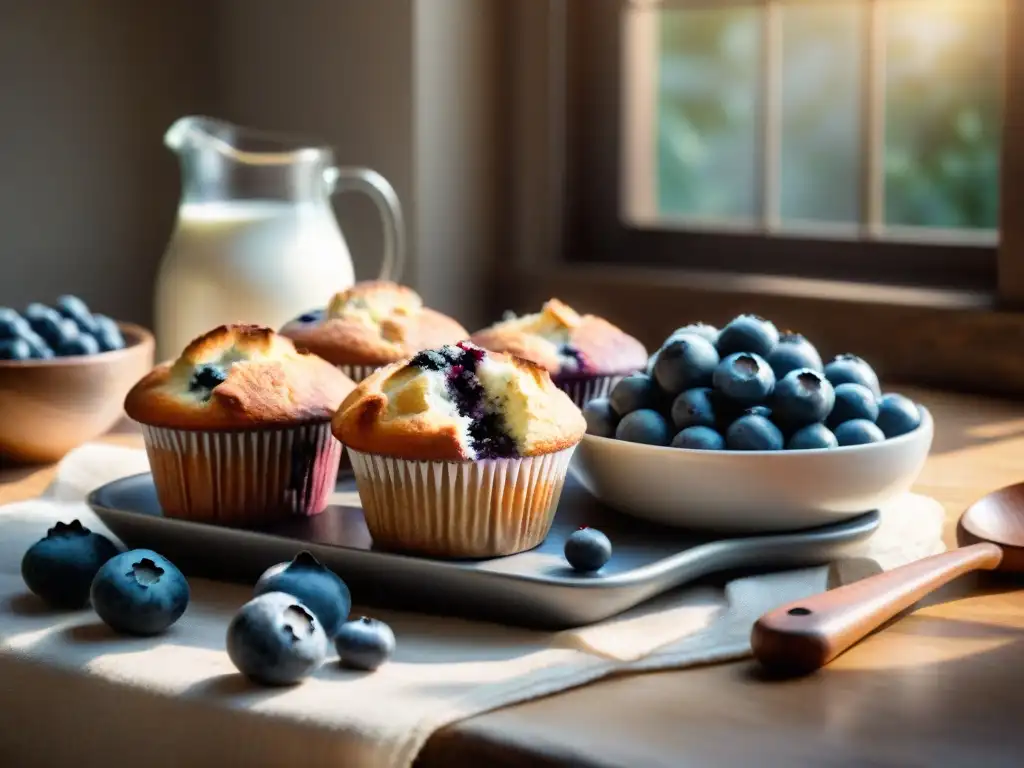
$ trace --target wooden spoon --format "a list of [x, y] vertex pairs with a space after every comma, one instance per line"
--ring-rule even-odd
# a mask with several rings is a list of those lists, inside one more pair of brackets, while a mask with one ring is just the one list
[[1024, 482], [992, 492], [969, 507], [960, 519], [957, 530], [958, 549], [925, 558], [886, 572], [778, 608], [761, 617], [752, 630], [751, 642], [754, 656], [767, 667], [792, 674], [805, 674], [823, 667], [901, 611], [962, 574], [979, 570], [1024, 572]]

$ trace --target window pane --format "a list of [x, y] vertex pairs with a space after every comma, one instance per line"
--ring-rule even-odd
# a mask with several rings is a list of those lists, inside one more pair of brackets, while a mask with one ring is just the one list
[[1003, 0], [889, 0], [886, 4], [886, 97], [885, 206], [887, 224], [953, 228], [996, 228], [998, 224], [998, 185], [1005, 14]]
[[759, 212], [758, 171], [760, 36], [760, 10], [754, 7], [733, 7], [721, 9], [674, 9], [660, 12], [660, 36], [658, 130], [658, 207], [661, 214], [751, 218]]
[[862, 82], [866, 4], [861, 0], [845, 0], [816, 4], [795, 4], [782, 7], [782, 75], [780, 191], [780, 207], [783, 220], [793, 220], [856, 223], [862, 218], [861, 192]]

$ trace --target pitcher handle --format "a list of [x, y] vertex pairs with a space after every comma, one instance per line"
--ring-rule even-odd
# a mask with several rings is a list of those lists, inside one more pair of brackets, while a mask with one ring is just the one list
[[383, 256], [380, 279], [398, 282], [404, 270], [405, 258], [405, 231], [401, 206], [397, 193], [388, 181], [380, 174], [368, 168], [354, 167], [333, 167], [325, 171], [325, 180], [331, 194], [349, 191], [358, 191], [367, 194], [377, 206], [381, 216], [383, 227]]

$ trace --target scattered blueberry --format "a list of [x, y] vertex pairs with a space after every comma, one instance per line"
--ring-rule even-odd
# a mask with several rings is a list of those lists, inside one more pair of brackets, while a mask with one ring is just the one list
[[882, 396], [877, 375], [871, 367], [858, 356], [850, 354], [844, 354], [836, 357], [825, 366], [825, 375], [834, 387], [844, 383], [856, 383], [865, 386], [874, 394], [876, 398]]
[[59, 344], [55, 349], [57, 356], [93, 355], [100, 352], [100, 346], [96, 338], [84, 332], [82, 332], [77, 335], [67, 339]]
[[755, 405], [765, 400], [772, 392], [775, 382], [773, 371], [763, 358], [753, 353], [742, 352], [733, 354], [723, 360], [714, 371], [713, 382], [715, 389], [736, 403], [747, 405]]
[[137, 635], [155, 635], [164, 632], [180, 618], [187, 608], [190, 596], [189, 585], [181, 571], [166, 558], [150, 550], [136, 549], [113, 556], [100, 568], [92, 582], [90, 593], [93, 608], [103, 621], [118, 632]]
[[670, 444], [672, 447], [699, 450], [725, 450], [725, 440], [716, 430], [707, 426], [691, 426], [682, 430], [675, 436]]
[[94, 335], [99, 331], [99, 327], [94, 317], [84, 301], [74, 295], [64, 295], [59, 297], [55, 303], [54, 308], [63, 316], [73, 321], [79, 329], [89, 334]]
[[839, 424], [856, 419], [863, 419], [873, 422], [877, 420], [879, 413], [879, 407], [878, 402], [872, 391], [863, 385], [849, 382], [835, 386], [835, 403], [831, 412], [825, 422], [830, 429], [835, 429]]
[[715, 427], [718, 422], [712, 390], [706, 387], [687, 390], [679, 394], [674, 401], [671, 408], [671, 417], [676, 429], [682, 430], [688, 427], [696, 426]]
[[893, 393], [884, 395], [880, 400], [877, 421], [877, 425], [885, 436], [890, 439], [906, 434], [916, 429], [921, 423], [921, 412], [914, 402], [902, 395]]
[[649, 409], [643, 409], [633, 412], [622, 418], [616, 429], [615, 439], [631, 442], [663, 446], [668, 445], [672, 435], [668, 422], [659, 412]]
[[35, 543], [26, 552], [21, 563], [21, 571], [23, 579], [30, 590], [52, 606], [71, 609], [83, 607], [88, 601], [91, 584], [96, 574], [104, 563], [119, 553], [118, 548], [107, 538], [86, 528], [77, 519], [68, 524], [60, 522], [48, 530], [46, 536]]
[[363, 616], [343, 624], [335, 639], [335, 647], [342, 665], [350, 668], [367, 671], [374, 671], [391, 658], [395, 651], [396, 641], [392, 629], [384, 622]]
[[679, 328], [670, 335], [668, 339], [690, 334], [700, 336], [714, 345], [718, 341], [719, 330], [714, 326], [700, 322], [696, 322]]
[[645, 374], [637, 373], [625, 377], [616, 383], [609, 395], [608, 400], [611, 407], [620, 417], [634, 411], [646, 408], [656, 409], [659, 403], [660, 393], [653, 379]]
[[718, 353], [722, 358], [741, 352], [752, 353], [766, 359], [774, 350], [779, 341], [779, 334], [774, 324], [755, 315], [747, 315], [737, 316], [725, 326], [719, 334], [717, 342]]
[[835, 394], [832, 386], [822, 373], [807, 368], [790, 371], [782, 380], [778, 381], [774, 389], [772, 403], [772, 412], [774, 421], [788, 430], [794, 430], [812, 423], [824, 421], [831, 411], [835, 400]]
[[95, 336], [99, 344], [100, 350], [105, 352], [124, 348], [126, 344], [120, 329], [115, 321], [111, 318], [104, 315], [96, 314], [94, 318], [98, 327]]
[[[39, 303], [33, 303], [26, 308], [24, 316], [33, 330], [52, 348], [56, 348], [63, 341], [70, 337], [70, 333], [64, 322], [64, 318], [56, 310]], [[72, 321], [71, 325], [77, 328]]]
[[659, 386], [670, 396], [674, 396], [685, 390], [697, 387], [709, 386], [715, 369], [719, 362], [719, 356], [713, 344], [700, 336], [692, 335], [678, 336], [671, 340], [659, 351], [654, 368], [654, 376]]
[[582, 410], [587, 426], [587, 434], [609, 438], [614, 438], [619, 418], [612, 408], [607, 398], [597, 398], [586, 403]]
[[302, 551], [292, 561], [275, 565], [263, 573], [255, 585], [254, 594], [258, 596], [270, 592], [281, 592], [295, 596], [316, 614], [328, 637], [333, 637], [348, 617], [351, 606], [350, 590], [343, 580], [332, 571], [323, 565], [310, 552]]
[[831, 430], [821, 423], [815, 423], [803, 427], [792, 434], [784, 447], [788, 450], [799, 450], [828, 449], [838, 447], [838, 442]]
[[288, 685], [296, 683], [313, 673], [325, 660], [328, 648], [328, 638], [315, 614], [292, 595], [279, 592], [271, 592], [259, 596], [242, 606], [228, 625], [226, 643], [228, 656], [237, 669], [250, 680], [267, 685]]
[[821, 358], [814, 346], [801, 334], [788, 332], [780, 335], [778, 344], [766, 359], [775, 374], [777, 380], [781, 379], [788, 373], [793, 370], [805, 368], [820, 372], [824, 370]]
[[885, 436], [880, 428], [875, 424], [864, 419], [854, 419], [843, 423], [837, 426], [834, 432], [839, 446], [854, 446], [885, 441]]
[[570, 535], [566, 540], [564, 547], [564, 555], [566, 560], [573, 569], [580, 572], [589, 573], [598, 571], [610, 560], [612, 553], [612, 545], [607, 536], [599, 530], [588, 527], [581, 527]]
[[775, 451], [782, 450], [784, 445], [784, 438], [778, 427], [766, 418], [755, 415], [747, 415], [739, 418], [729, 426], [725, 436], [726, 445], [728, 449], [742, 451]]
[[16, 310], [6, 307], [0, 307], [0, 340], [6, 340], [18, 338], [23, 335], [26, 330], [30, 330], [29, 324]]
[[27, 360], [33, 357], [32, 350], [27, 341], [21, 338], [15, 338], [0, 341], [0, 360]]

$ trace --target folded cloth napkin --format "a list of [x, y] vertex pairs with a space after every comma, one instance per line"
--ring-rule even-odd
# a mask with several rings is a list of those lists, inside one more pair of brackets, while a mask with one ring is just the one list
[[[485, 623], [373, 609], [369, 613], [391, 623], [399, 643], [394, 659], [373, 674], [344, 670], [331, 661], [301, 686], [265, 690], [248, 684], [234, 670], [224, 651], [224, 634], [232, 613], [252, 595], [242, 586], [192, 579], [192, 601], [184, 617], [163, 637], [125, 638], [114, 635], [89, 610], [53, 613], [27, 592], [20, 576], [20, 556], [55, 521], [78, 518], [89, 528], [111, 534], [81, 500], [89, 490], [112, 479], [148, 469], [144, 452], [103, 445], [88, 445], [68, 455], [44, 498], [0, 507], [0, 709], [5, 715], [0, 734], [0, 763], [7, 765], [108, 765], [140, 761], [148, 766], [279, 765], [410, 766], [430, 735], [446, 725], [499, 707], [581, 685], [608, 675], [711, 663], [748, 656], [751, 625], [765, 610], [825, 590], [828, 568], [813, 568], [738, 579], [723, 586], [683, 587], [624, 614], [592, 626], [558, 632], [542, 632]], [[884, 508], [880, 529], [870, 540], [850, 546], [849, 555], [873, 557], [887, 568], [940, 551], [944, 512], [936, 501], [910, 493]]]

